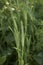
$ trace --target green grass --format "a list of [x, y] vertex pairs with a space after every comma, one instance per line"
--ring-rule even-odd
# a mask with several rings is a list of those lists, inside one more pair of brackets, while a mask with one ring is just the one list
[[0, 9], [0, 65], [43, 65], [43, 5], [42, 0], [37, 0], [39, 1], [35, 0], [36, 1], [32, 0], [33, 1], [29, 0], [0, 0], [0, 6], [1, 4]]

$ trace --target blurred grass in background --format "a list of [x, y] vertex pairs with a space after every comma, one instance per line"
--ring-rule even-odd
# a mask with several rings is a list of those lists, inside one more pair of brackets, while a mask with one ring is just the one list
[[43, 0], [0, 0], [0, 65], [43, 65]]

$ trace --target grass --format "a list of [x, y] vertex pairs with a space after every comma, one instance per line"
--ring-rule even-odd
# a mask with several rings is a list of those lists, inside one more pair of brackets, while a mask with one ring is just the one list
[[[25, 1], [21, 0], [13, 0], [15, 1], [11, 0], [5, 0], [7, 1], [3, 0], [3, 1], [0, 0], [1, 7], [0, 8], [0, 41], [1, 39], [0, 44], [0, 57], [1, 61], [0, 59], [0, 65], [12, 65], [10, 64], [15, 65], [39, 65], [37, 64], [41, 65], [42, 63], [41, 61], [40, 63], [38, 62], [42, 60], [43, 62], [42, 58], [41, 60], [39, 60], [42, 53], [41, 53], [39, 57], [38, 54], [39, 53], [43, 50], [43, 35], [42, 37], [43, 33], [43, 14], [42, 16], [43, 12], [42, 11], [43, 9], [40, 9], [41, 8], [43, 7], [43, 6], [40, 1], [38, 2], [37, 0], [33, 1], [35, 0], [30, 1], [32, 0], [23, 0]], [[17, 59], [16, 61], [16, 57], [18, 57]], [[15, 49], [16, 51], [16, 52], [14, 51]], [[38, 58], [39, 61], [37, 61]], [[40, 8], [39, 7], [40, 5]], [[17, 56], [16, 54], [17, 53]]]

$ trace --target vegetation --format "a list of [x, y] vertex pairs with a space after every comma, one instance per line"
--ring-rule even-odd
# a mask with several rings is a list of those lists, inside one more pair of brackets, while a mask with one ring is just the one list
[[0, 65], [43, 65], [43, 0], [0, 0]]

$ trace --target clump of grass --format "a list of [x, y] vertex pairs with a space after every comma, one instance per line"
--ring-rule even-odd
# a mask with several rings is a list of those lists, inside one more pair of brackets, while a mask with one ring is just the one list
[[[11, 27], [9, 27], [11, 31], [13, 32], [14, 38], [16, 43], [16, 47], [13, 48], [16, 49], [18, 53], [18, 62], [19, 62], [19, 65], [24, 65], [24, 64], [27, 64], [28, 65], [28, 60], [27, 58], [29, 54], [29, 47], [30, 47], [31, 36], [30, 35], [27, 35], [27, 26], [28, 24], [27, 23], [28, 21], [27, 20], [28, 9], [27, 8], [25, 9], [26, 5], [27, 5], [27, 3], [26, 4], [24, 3], [22, 8], [20, 6], [17, 0], [17, 5], [18, 5], [18, 8], [21, 8], [20, 10], [20, 12], [17, 10], [18, 17], [16, 17], [20, 26], [21, 26], [18, 28], [17, 22], [14, 15], [13, 15], [13, 11], [11, 11], [11, 9], [10, 9], [11, 17], [13, 21], [13, 24], [14, 24], [14, 31], [11, 29]], [[23, 16], [24, 21], [22, 20], [22, 18], [20, 19], [21, 16], [21, 12], [22, 12], [22, 16]], [[25, 48], [25, 43], [27, 47]], [[25, 41], [25, 40], [27, 40]], [[20, 19], [20, 20], [19, 19]], [[29, 37], [28, 36], [29, 36]]]

